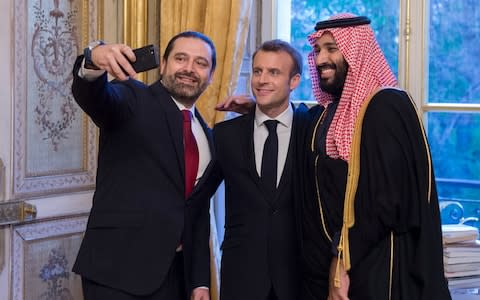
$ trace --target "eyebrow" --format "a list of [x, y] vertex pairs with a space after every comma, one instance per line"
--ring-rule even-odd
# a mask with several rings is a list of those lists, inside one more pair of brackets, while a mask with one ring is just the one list
[[[177, 53], [173, 53], [173, 55], [174, 57], [179, 56], [186, 56], [191, 57], [192, 55], [189, 54], [185, 52], [175, 52]], [[210, 62], [208, 58], [201, 56], [193, 56], [194, 60], [195, 59], [200, 59], [204, 60], [208, 63], [210, 64]]]
[[327, 42], [323, 44], [315, 44], [315, 47], [322, 47], [333, 46], [337, 47], [337, 46], [336, 42]]
[[282, 71], [278, 68], [267, 68], [267, 69], [269, 72], [274, 71], [280, 72]]
[[251, 68], [255, 71], [256, 70], [262, 70], [266, 69], [268, 71], [276, 71], [280, 72], [282, 71], [278, 68], [272, 68], [258, 67], [255, 67]]

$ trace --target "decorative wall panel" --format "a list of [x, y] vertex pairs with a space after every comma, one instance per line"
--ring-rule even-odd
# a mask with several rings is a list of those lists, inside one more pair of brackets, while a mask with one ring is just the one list
[[19, 0], [14, 2], [14, 21], [15, 25], [13, 58], [14, 82], [14, 163], [13, 194], [16, 198], [92, 188], [94, 184], [96, 161], [96, 129], [74, 101], [71, 91], [73, 63], [87, 41], [97, 39], [98, 21], [96, 0]]
[[12, 300], [32, 299], [47, 300], [64, 300], [83, 299], [80, 276], [71, 272], [72, 267], [81, 243], [87, 220], [87, 216], [79, 216], [70, 218], [46, 221], [13, 227], [12, 276]]

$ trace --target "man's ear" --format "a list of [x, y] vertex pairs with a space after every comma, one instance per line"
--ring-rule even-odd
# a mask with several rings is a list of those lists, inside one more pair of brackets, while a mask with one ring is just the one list
[[166, 65], [166, 62], [163, 58], [160, 63], [160, 74], [163, 74], [164, 73], [164, 69]]
[[210, 85], [213, 80], [214, 75], [215, 73], [215, 69], [211, 70], [208, 82]]
[[297, 74], [296, 74], [290, 78], [290, 90], [292, 91], [298, 86], [300, 82], [301, 76], [298, 72]]

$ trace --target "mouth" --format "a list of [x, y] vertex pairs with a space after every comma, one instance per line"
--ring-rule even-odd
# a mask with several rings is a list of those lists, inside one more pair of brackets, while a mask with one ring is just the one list
[[264, 88], [256, 88], [255, 91], [256, 89], [256, 94], [257, 98], [259, 96], [266, 96], [271, 94], [272, 92], [273, 94], [273, 90]]
[[176, 78], [178, 82], [189, 85], [193, 85], [198, 82], [198, 79], [194, 76], [183, 74], [178, 74], [174, 77]]
[[321, 79], [327, 79], [335, 75], [336, 69], [335, 65], [331, 64], [323, 64], [319, 66], [317, 66], [317, 70]]

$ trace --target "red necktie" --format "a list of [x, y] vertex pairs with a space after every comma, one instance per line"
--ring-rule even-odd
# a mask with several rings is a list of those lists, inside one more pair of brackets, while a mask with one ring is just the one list
[[184, 150], [185, 172], [185, 199], [189, 196], [195, 184], [198, 168], [199, 160], [199, 156], [198, 147], [195, 138], [191, 129], [191, 124], [192, 114], [190, 110], [182, 110], [183, 116], [183, 130]]

